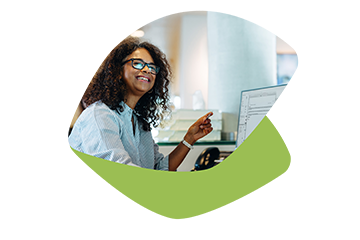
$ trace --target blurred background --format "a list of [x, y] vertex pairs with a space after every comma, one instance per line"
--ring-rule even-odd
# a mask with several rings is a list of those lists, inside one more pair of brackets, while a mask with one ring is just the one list
[[[295, 51], [279, 37], [257, 25], [246, 20], [230, 15], [214, 12], [197, 11], [199, 12], [187, 12], [170, 15], [152, 22], [134, 31], [131, 35], [139, 37], [156, 45], [165, 53], [172, 67], [173, 75], [171, 86], [171, 100], [173, 111], [163, 126], [152, 130], [153, 137], [160, 147], [160, 151], [167, 155], [181, 141], [189, 126], [199, 118], [208, 112], [213, 110], [214, 114], [211, 118], [214, 128], [213, 132], [195, 144], [195, 150], [186, 159], [177, 171], [187, 171], [192, 168], [197, 157], [202, 150], [211, 147], [217, 147], [222, 151], [233, 151], [237, 133], [241, 91], [251, 89], [271, 86], [288, 83], [293, 75], [297, 67], [298, 59]], [[72, 122], [72, 127], [81, 111], [80, 105]], [[99, 59], [100, 66], [103, 59]]]

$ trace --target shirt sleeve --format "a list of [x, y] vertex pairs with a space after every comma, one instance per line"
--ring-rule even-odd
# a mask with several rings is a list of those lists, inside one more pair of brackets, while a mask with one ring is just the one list
[[84, 119], [82, 123], [81, 136], [81, 148], [84, 153], [100, 158], [108, 160], [119, 163], [140, 167], [133, 163], [129, 155], [125, 149], [121, 139], [121, 127], [119, 123], [114, 114], [110, 110], [103, 108], [95, 108], [93, 112], [92, 110]]
[[168, 171], [169, 167], [169, 157], [168, 155], [164, 157], [164, 155], [163, 154], [159, 152], [159, 145], [154, 142], [153, 141], [154, 146], [154, 150], [155, 164], [155, 169], [157, 170], [161, 170]]

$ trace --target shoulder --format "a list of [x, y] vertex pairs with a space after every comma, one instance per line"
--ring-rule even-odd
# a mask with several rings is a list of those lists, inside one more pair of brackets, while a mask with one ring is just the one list
[[114, 114], [115, 112], [115, 111], [111, 109], [105, 104], [100, 101], [96, 101], [98, 102], [93, 103], [87, 107], [84, 111], [84, 114], [90, 115], [95, 114], [103, 113]]
[[116, 122], [117, 116], [116, 111], [111, 109], [105, 104], [100, 101], [98, 101], [88, 106], [82, 113], [80, 117], [81, 117], [81, 121], [89, 122], [93, 122], [106, 121], [107, 119], [111, 119]]

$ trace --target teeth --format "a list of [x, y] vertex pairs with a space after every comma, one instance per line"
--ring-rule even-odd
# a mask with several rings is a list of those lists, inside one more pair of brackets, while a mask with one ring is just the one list
[[139, 80], [143, 80], [150, 81], [146, 78], [142, 77], [138, 77]]

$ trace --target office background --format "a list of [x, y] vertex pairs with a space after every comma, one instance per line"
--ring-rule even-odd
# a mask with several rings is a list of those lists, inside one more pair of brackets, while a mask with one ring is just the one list
[[240, 95], [240, 91], [252, 88], [270, 86], [289, 81], [298, 81], [299, 51], [299, 14], [294, 10], [264, 11], [225, 11], [187, 10], [159, 10], [119, 11], [109, 11], [103, 19], [99, 19], [99, 24], [73, 48], [69, 55], [69, 85], [68, 124], [71, 128], [79, 115], [79, 103], [86, 87], [108, 53], [118, 42], [134, 33], [134, 30], [141, 30], [144, 34], [142, 38], [151, 42], [159, 47], [167, 56], [171, 64], [174, 76], [171, 86], [171, 99], [176, 108], [193, 109], [193, 94], [200, 89], [205, 105], [205, 109], [217, 109], [223, 112], [223, 132], [236, 132]]

